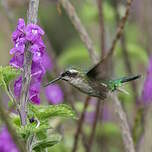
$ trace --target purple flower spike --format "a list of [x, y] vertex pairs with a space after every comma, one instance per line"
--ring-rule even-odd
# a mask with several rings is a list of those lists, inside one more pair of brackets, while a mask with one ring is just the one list
[[13, 141], [7, 129], [8, 128], [3, 127], [0, 133], [0, 152], [19, 152], [19, 151]]
[[44, 36], [44, 32], [38, 25], [32, 24], [28, 24], [25, 31], [26, 33], [26, 39], [32, 42], [33, 43], [37, 41], [39, 41], [39, 39], [40, 39], [43, 34]]
[[63, 102], [63, 93], [61, 89], [58, 85], [50, 85], [46, 87], [45, 90], [45, 94], [48, 101], [53, 104], [58, 104]]
[[[14, 46], [10, 51], [11, 56], [12, 54], [14, 55], [10, 61], [10, 65], [16, 68], [23, 68], [25, 48], [26, 44], [29, 44], [29, 49], [32, 53], [32, 57], [31, 74], [32, 82], [31, 80], [29, 91], [29, 96], [28, 98], [34, 103], [39, 104], [40, 102], [40, 96], [39, 98], [40, 90], [40, 85], [43, 77], [46, 72], [46, 70], [51, 70], [52, 68], [52, 63], [47, 53], [46, 52], [46, 48], [42, 39], [42, 35], [44, 35], [44, 31], [37, 25], [35, 24], [31, 24], [25, 25], [25, 23], [23, 19], [19, 19], [18, 22], [18, 24], [16, 30], [13, 32], [12, 37], [14, 44]], [[20, 96], [22, 85], [22, 77], [20, 77], [15, 81], [14, 86], [14, 93], [17, 98]], [[59, 94], [59, 98], [57, 98], [57, 102], [60, 102], [61, 98], [63, 98], [62, 92], [59, 87], [55, 89], [58, 90]], [[52, 101], [54, 101], [53, 98], [54, 98], [52, 93]]]
[[152, 103], [152, 57], [150, 57], [148, 71], [147, 72], [147, 76], [145, 80], [144, 85], [142, 97], [145, 104], [150, 103]]

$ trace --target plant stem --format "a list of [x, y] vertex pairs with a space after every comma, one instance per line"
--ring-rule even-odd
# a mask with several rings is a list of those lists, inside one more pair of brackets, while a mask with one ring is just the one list
[[[22, 89], [20, 99], [20, 111], [21, 123], [24, 127], [26, 125], [27, 113], [28, 92], [31, 79], [31, 70], [32, 58], [32, 54], [29, 49], [30, 48], [30, 44], [28, 43], [27, 42], [24, 54], [24, 62], [22, 78]], [[27, 21], [28, 25], [30, 23], [36, 24], [37, 22], [37, 16], [38, 12], [39, 0], [30, 0], [29, 3], [29, 8], [27, 14]]]

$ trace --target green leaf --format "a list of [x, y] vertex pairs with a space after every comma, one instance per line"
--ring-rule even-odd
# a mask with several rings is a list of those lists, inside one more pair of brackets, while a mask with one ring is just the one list
[[61, 136], [59, 135], [52, 135], [50, 136], [49, 137], [49, 138], [38, 141], [32, 145], [32, 149], [36, 151], [40, 150], [41, 148], [41, 150], [47, 148], [47, 147], [51, 147], [60, 142], [61, 140]]
[[42, 120], [49, 119], [54, 117], [58, 117], [71, 118], [76, 119], [76, 117], [77, 119], [76, 114], [70, 106], [64, 104], [54, 105], [49, 105], [45, 106], [41, 105], [40, 106], [29, 104], [30, 111], [34, 113], [33, 114], [41, 121]]
[[8, 86], [9, 82], [16, 78], [16, 77], [20, 75], [20, 73], [21, 73], [19, 69], [16, 69], [10, 66], [2, 67], [1, 65], [0, 70], [0, 86], [4, 88], [7, 86]]
[[17, 115], [13, 114], [9, 115], [11, 116], [11, 120], [13, 124], [14, 125], [18, 127], [21, 127], [20, 117]]

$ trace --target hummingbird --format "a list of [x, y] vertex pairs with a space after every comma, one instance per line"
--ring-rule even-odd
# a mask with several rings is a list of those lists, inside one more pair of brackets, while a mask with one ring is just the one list
[[141, 77], [141, 75], [130, 76], [126, 77], [122, 77], [118, 79], [110, 79], [110, 76], [108, 76], [107, 67], [106, 65], [108, 64], [108, 59], [104, 59], [94, 66], [88, 71], [86, 73], [79, 71], [75, 69], [70, 69], [66, 70], [62, 73], [55, 79], [51, 81], [45, 85], [43, 86], [45, 87], [60, 80], [66, 81], [70, 84], [76, 88], [80, 91], [90, 96], [99, 98], [102, 100], [106, 99], [109, 91], [113, 92], [117, 90], [124, 92], [126, 92], [122, 89], [120, 89], [123, 84], [127, 82], [135, 80]]

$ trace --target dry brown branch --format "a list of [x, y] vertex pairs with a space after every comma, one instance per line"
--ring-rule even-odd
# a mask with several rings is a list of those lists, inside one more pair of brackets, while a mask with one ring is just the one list
[[76, 12], [74, 7], [70, 2], [69, 0], [59, 0], [59, 1], [62, 5], [70, 19], [76, 29], [77, 30], [82, 41], [85, 45], [88, 50], [90, 58], [91, 58], [91, 60], [94, 64], [97, 63], [98, 59], [98, 57], [92, 41], [87, 32], [85, 28], [81, 22]]
[[[96, 105], [96, 107], [94, 119], [92, 127], [90, 136], [88, 142], [88, 146], [86, 150], [86, 152], [91, 152], [92, 147], [95, 135], [96, 129], [96, 127], [100, 113], [100, 111], [101, 105], [103, 109], [104, 103], [102, 100], [101, 102], [98, 98]], [[102, 102], [102, 104], [100, 103]]]
[[114, 49], [115, 51], [116, 44], [120, 38], [123, 33], [124, 28], [128, 18], [132, 2], [134, 1], [132, 0], [127, 0], [127, 4], [125, 14], [123, 18], [122, 16], [122, 18], [117, 29], [117, 31], [113, 41], [110, 49], [107, 54], [104, 58], [106, 58], [113, 55]]
[[27, 152], [26, 147], [23, 141], [21, 141], [17, 135], [16, 131], [12, 126], [11, 122], [10, 121], [9, 115], [6, 113], [4, 109], [5, 109], [3, 105], [1, 99], [0, 101], [0, 116], [2, 120], [5, 124], [14, 142], [20, 151], [21, 152]]
[[123, 141], [126, 152], [135, 152], [134, 144], [132, 138], [129, 126], [127, 122], [127, 118], [125, 113], [118, 98], [117, 99], [117, 95], [113, 93], [110, 93], [109, 95], [112, 100], [113, 109], [114, 109], [117, 115], [118, 121], [119, 126], [120, 124], [120, 128], [122, 135]]
[[73, 147], [72, 152], [76, 152], [78, 143], [79, 137], [81, 133], [83, 124], [84, 122], [86, 110], [89, 104], [90, 97], [87, 97], [84, 104], [83, 110], [81, 114], [80, 118], [78, 122], [78, 126], [75, 134], [75, 138]]
[[[129, 61], [129, 56], [127, 48], [126, 43], [125, 33], [124, 32], [121, 36], [120, 40], [122, 51], [123, 58], [125, 66], [127, 73], [131, 75], [133, 74], [130, 59]], [[138, 98], [137, 87], [137, 86], [135, 81], [131, 82], [132, 89], [134, 94], [134, 98], [137, 103]], [[118, 10], [118, 2], [116, 3], [112, 3], [114, 4], [113, 7], [115, 8], [116, 16], [116, 21], [118, 25], [120, 17]]]
[[100, 40], [101, 42], [100, 43], [101, 53], [101, 57], [105, 56], [105, 34], [104, 25], [103, 14], [103, 10], [102, 6], [103, 8], [102, 4], [103, 4], [102, 0], [97, 0], [98, 12], [99, 16], [98, 14], [99, 18], [99, 23], [100, 27], [99, 25], [100, 30], [99, 28], [100, 32], [100, 38], [101, 36]]

